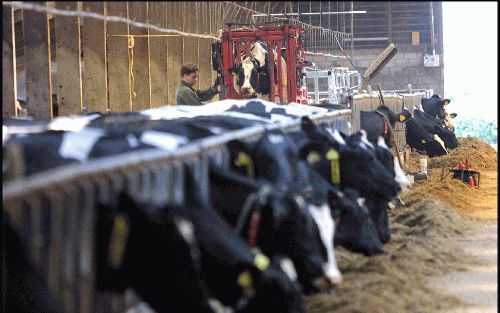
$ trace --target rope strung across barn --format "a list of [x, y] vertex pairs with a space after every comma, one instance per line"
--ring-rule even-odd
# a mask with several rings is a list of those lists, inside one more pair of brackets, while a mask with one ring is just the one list
[[159, 32], [177, 34], [183, 36], [189, 36], [198, 38], [211, 39], [220, 41], [220, 38], [210, 35], [205, 35], [186, 32], [175, 29], [162, 28], [155, 25], [135, 21], [119, 16], [107, 16], [92, 12], [79, 11], [58, 9], [50, 8], [31, 3], [6, 1], [1, 4], [4, 5], [19, 8], [26, 10], [31, 10], [42, 13], [47, 13], [64, 16], [75, 17], [81, 17], [92, 18], [102, 20], [109, 22], [116, 22], [125, 23], [132, 26], [140, 28], [146, 28], [158, 31]]
[[[67, 10], [51, 8], [33, 3], [6, 1], [1, 4], [3, 5], [43, 13], [72, 17], [92, 18], [109, 22], [125, 23], [131, 26], [154, 30], [162, 33], [171, 34], [188, 37], [193, 37], [220, 41], [220, 37], [208, 34], [199, 34], [181, 31], [176, 29], [168, 28], [162, 28], [152, 24], [134, 21], [125, 17], [115, 16], [108, 16], [93, 12], [83, 11]], [[340, 50], [343, 51], [341, 44], [336, 37], [342, 33], [317, 26], [310, 25], [297, 20], [293, 20], [294, 23], [298, 23], [305, 29], [307, 33], [314, 37], [312, 41], [316, 42], [316, 37], [321, 38], [326, 38], [330, 37], [335, 38]], [[263, 13], [242, 6], [233, 2], [226, 1], [225, 3], [238, 7], [236, 14], [231, 14], [231, 17], [238, 14], [240, 10], [245, 10], [251, 13], [261, 14]], [[304, 54], [323, 56], [335, 58], [342, 58], [343, 56], [320, 52], [315, 52], [306, 50]], [[278, 21], [290, 21], [290, 19], [271, 16], [267, 14], [269, 19]], [[141, 35], [144, 37], [158, 37], [167, 35]], [[228, 16], [229, 10], [224, 13], [223, 19]], [[332, 46], [332, 50], [336, 47]]]

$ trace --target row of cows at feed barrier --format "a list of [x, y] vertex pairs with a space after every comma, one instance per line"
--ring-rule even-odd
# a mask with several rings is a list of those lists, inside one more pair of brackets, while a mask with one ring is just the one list
[[[6, 312], [123, 312], [132, 305], [124, 300], [116, 307], [103, 295], [110, 291], [121, 294], [130, 289], [137, 295], [135, 303], [156, 312], [303, 312], [302, 295], [327, 291], [342, 283], [342, 275], [336, 264], [334, 247], [342, 246], [353, 252], [370, 256], [384, 253], [383, 245], [391, 238], [387, 210], [401, 193], [411, 186], [382, 136], [373, 139], [363, 130], [351, 135], [346, 134], [348, 119], [322, 108], [291, 104], [284, 106], [260, 100], [225, 100], [197, 107], [171, 106], [138, 112], [106, 114], [94, 113], [45, 121], [10, 119], [3, 119], [5, 250], [4, 276], [5, 306]], [[90, 166], [106, 174], [72, 176], [73, 180], [54, 182], [54, 190], [39, 191], [32, 185], [39, 181], [42, 186], [55, 181], [51, 173], [70, 173]], [[186, 153], [183, 158], [165, 159], [144, 156], [172, 154], [185, 148]], [[232, 133], [259, 130], [244, 138], [230, 138]], [[211, 146], [207, 141], [219, 138], [223, 144]], [[338, 118], [329, 120], [319, 118], [329, 114]], [[196, 145], [195, 153], [189, 152]]]

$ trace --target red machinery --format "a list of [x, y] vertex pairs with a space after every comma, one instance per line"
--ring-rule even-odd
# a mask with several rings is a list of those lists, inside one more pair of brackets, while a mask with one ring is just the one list
[[[282, 86], [281, 77], [281, 56], [285, 60], [287, 71], [288, 100], [291, 102], [296, 102], [305, 104], [307, 99], [307, 91], [304, 96], [301, 75], [304, 66], [305, 56], [300, 36], [305, 32], [300, 24], [290, 24], [285, 22], [281, 25], [262, 25], [232, 29], [232, 24], [226, 24], [226, 28], [222, 33], [220, 52], [219, 67], [219, 75], [223, 76], [223, 93], [220, 99], [241, 99], [241, 96], [237, 94], [233, 86], [232, 74], [229, 73], [228, 69], [241, 63], [240, 53], [244, 44], [244, 51], [246, 56], [250, 55], [249, 50], [252, 43], [259, 41], [266, 43], [268, 48], [268, 55], [273, 57], [275, 49], [277, 54], [278, 86]], [[270, 93], [269, 98], [272, 102], [279, 94], [279, 103], [284, 103], [284, 98], [280, 87], [276, 93], [272, 78], [270, 81]], [[274, 77], [274, 69], [273, 62], [268, 63], [269, 77]]]

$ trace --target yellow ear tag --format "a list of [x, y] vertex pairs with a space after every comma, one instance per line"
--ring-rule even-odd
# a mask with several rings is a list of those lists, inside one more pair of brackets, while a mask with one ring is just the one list
[[240, 167], [245, 166], [247, 171], [247, 175], [251, 178], [255, 178], [255, 171], [253, 162], [251, 158], [247, 153], [243, 152], [239, 152], [237, 157], [234, 161], [235, 166]]
[[318, 152], [314, 151], [310, 151], [306, 158], [308, 163], [309, 164], [311, 165], [321, 160], [321, 156]]
[[123, 262], [123, 258], [125, 253], [125, 249], [128, 238], [129, 232], [129, 225], [126, 215], [121, 214], [116, 216], [114, 220], [111, 232], [110, 243], [108, 253], [108, 261], [111, 266], [116, 269], [120, 268]]
[[243, 288], [248, 288], [252, 286], [253, 280], [250, 273], [248, 271], [244, 271], [238, 275], [237, 281], [238, 285], [242, 287]]
[[336, 184], [340, 184], [340, 168], [339, 155], [336, 149], [329, 149], [326, 155], [326, 158], [331, 161], [331, 177], [332, 183]]
[[405, 116], [401, 114], [399, 117], [400, 122], [404, 122], [406, 118]]
[[426, 140], [424, 139], [422, 139], [421, 143], [424, 144], [426, 143]]
[[254, 260], [254, 265], [259, 269], [262, 271], [263, 271], [268, 267], [270, 262], [268, 257], [264, 255], [259, 253], [260, 254], [256, 254]]

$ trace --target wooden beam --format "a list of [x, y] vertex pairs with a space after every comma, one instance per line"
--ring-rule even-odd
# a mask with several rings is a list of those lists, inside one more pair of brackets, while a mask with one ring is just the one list
[[[150, 97], [149, 61], [149, 50], [148, 52], [149, 38], [145, 36], [149, 35], [149, 30], [145, 28], [139, 28], [134, 26], [130, 26], [129, 31], [129, 35], [138, 35], [142, 37], [134, 37], [134, 47], [129, 49], [130, 55], [130, 64], [132, 72], [131, 82], [132, 100], [132, 111], [138, 111], [151, 108]], [[128, 2], [129, 10], [129, 18], [135, 21], [144, 23], [148, 23], [148, 2], [140, 2], [133, 1]]]
[[2, 13], [2, 24], [3, 28], [2, 31], [3, 45], [2, 60], [3, 64], [2, 79], [2, 117], [8, 117], [17, 116], [15, 107], [15, 103], [17, 96], [16, 67], [15, 50], [15, 39], [13, 30], [14, 28], [13, 7], [4, 7]]
[[[168, 42], [167, 69], [168, 75], [168, 104], [176, 104], [175, 96], [176, 90], [180, 80], [180, 69], [184, 61], [183, 56], [183, 41], [182, 37], [168, 37]], [[167, 28], [171, 28], [181, 30], [184, 13], [182, 9], [183, 2], [167, 2]]]
[[[123, 36], [115, 37], [111, 35], [128, 35], [128, 24], [112, 22], [107, 24], [107, 41], [106, 54], [108, 67], [107, 72], [108, 85], [109, 105], [110, 112], [127, 112], [132, 110], [130, 94], [129, 67], [128, 42], [128, 38]], [[128, 10], [126, 2], [107, 2], [107, 15], [114, 16], [128, 17]]]
[[[191, 33], [195, 33], [196, 31], [198, 13], [196, 10], [196, 2], [183, 2], [183, 12], [186, 13], [181, 16], [185, 17], [182, 19], [183, 23], [183, 31]], [[190, 63], [198, 65], [198, 39], [194, 37], [184, 36], [183, 38], [184, 42], [184, 53], [183, 51], [184, 59], [184, 64]], [[199, 81], [193, 88], [199, 89]]]
[[[56, 89], [58, 104], [58, 116], [67, 116], [71, 114], [80, 114], [82, 109], [82, 91], [80, 37], [80, 25], [79, 18], [75, 17], [68, 17], [60, 15], [55, 15], [56, 46], [57, 69], [56, 78], [57, 85]], [[57, 9], [70, 10], [78, 10], [78, 6], [77, 2], [56, 2], [55, 4]]]
[[[85, 19], [83, 26], [83, 48], [85, 65], [84, 66], [84, 106], [90, 112], [96, 112], [107, 113], [108, 98], [107, 89], [107, 81], [106, 76], [107, 72], [106, 65], [106, 22], [95, 19]], [[105, 14], [105, 2], [83, 2], [83, 10], [100, 14]]]
[[[51, 70], [50, 55], [49, 22], [46, 14], [28, 10], [23, 10], [24, 35], [25, 53], [26, 85], [26, 105], [28, 113], [36, 118], [53, 118]], [[39, 5], [46, 6], [48, 2], [34, 2]]]
[[[151, 89], [151, 107], [157, 107], [168, 104], [168, 91], [167, 52], [167, 46], [169, 37], [155, 37], [149, 39], [150, 65]], [[162, 28], [166, 28], [166, 3], [162, 2], [149, 2], [148, 13], [149, 23]], [[154, 30], [150, 30], [150, 35], [164, 35], [166, 34]]]

